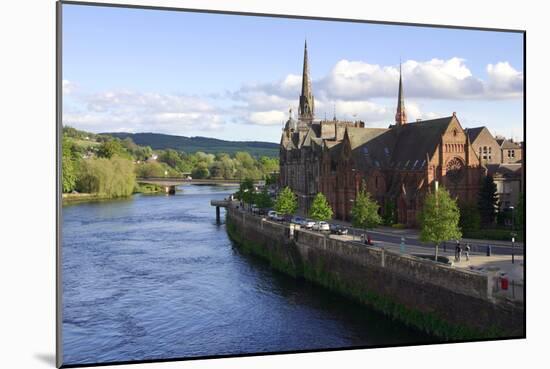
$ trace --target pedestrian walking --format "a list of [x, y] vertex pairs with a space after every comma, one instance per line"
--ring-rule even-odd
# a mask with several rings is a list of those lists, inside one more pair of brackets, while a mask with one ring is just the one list
[[459, 258], [460, 244], [458, 240], [456, 241], [455, 252], [455, 261], [459, 261]]
[[470, 251], [471, 249], [469, 244], [466, 244], [465, 251], [465, 256], [467, 261], [469, 261], [469, 257]]
[[462, 252], [462, 246], [461, 248], [460, 244], [458, 244], [458, 262], [462, 261], [461, 260]]

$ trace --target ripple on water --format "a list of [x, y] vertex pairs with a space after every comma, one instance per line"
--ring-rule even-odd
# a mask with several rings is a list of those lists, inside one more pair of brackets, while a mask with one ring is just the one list
[[240, 252], [227, 237], [224, 226], [214, 224], [215, 210], [209, 205], [212, 198], [225, 198], [230, 190], [203, 186], [189, 186], [175, 196], [134, 196], [132, 200], [71, 205], [63, 208], [63, 238], [62, 253], [63, 287], [63, 343], [65, 364], [173, 358], [327, 348], [360, 345], [379, 345], [433, 340], [316, 286], [274, 272], [267, 263]]

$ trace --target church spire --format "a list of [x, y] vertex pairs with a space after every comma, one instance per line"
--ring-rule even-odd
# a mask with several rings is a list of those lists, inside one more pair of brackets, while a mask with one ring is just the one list
[[406, 116], [403, 91], [402, 79], [401, 64], [400, 62], [400, 67], [399, 74], [400, 72], [399, 81], [398, 101], [397, 108], [395, 117], [395, 121], [396, 125], [400, 126], [406, 124], [406, 120], [407, 120]]
[[310, 75], [309, 74], [309, 69], [307, 47], [307, 40], [305, 41], [304, 50], [303, 72], [302, 79], [302, 89], [300, 97], [299, 106], [299, 114], [300, 120], [308, 121], [312, 121], [314, 116], [314, 98], [312, 92]]

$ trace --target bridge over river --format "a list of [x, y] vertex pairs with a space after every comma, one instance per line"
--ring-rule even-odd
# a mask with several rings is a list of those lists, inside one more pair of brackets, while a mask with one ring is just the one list
[[[212, 185], [225, 186], [236, 185], [240, 184], [241, 180], [237, 179], [189, 179], [181, 177], [149, 177], [147, 178], [139, 177], [135, 180], [141, 184], [151, 184], [159, 186], [164, 188], [166, 193], [170, 194], [174, 194], [176, 186], [185, 185]], [[265, 181], [256, 181], [254, 185], [263, 185]]]

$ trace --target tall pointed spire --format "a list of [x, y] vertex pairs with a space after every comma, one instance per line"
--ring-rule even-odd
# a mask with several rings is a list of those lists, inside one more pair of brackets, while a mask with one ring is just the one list
[[304, 57], [303, 66], [302, 85], [302, 89], [300, 97], [299, 108], [299, 116], [300, 120], [308, 121], [312, 122], [314, 115], [314, 98], [312, 92], [310, 75], [309, 74], [309, 68], [307, 48], [307, 39], [304, 45]]
[[398, 101], [397, 108], [395, 117], [395, 121], [396, 125], [400, 126], [406, 124], [406, 120], [407, 121], [405, 108], [403, 91], [402, 78], [401, 65], [401, 61], [400, 63], [400, 67], [399, 74], [400, 72], [399, 81]]

